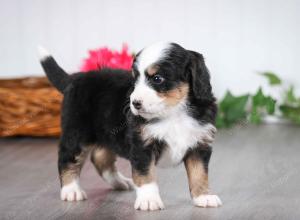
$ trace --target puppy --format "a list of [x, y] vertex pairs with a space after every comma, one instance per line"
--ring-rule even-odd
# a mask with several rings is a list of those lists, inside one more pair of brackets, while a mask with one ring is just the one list
[[[202, 55], [196, 52], [187, 50], [175, 43], [157, 43], [145, 48], [136, 55], [132, 67], [132, 72], [122, 70], [108, 69], [68, 75], [45, 50], [41, 49], [41, 64], [50, 81], [64, 96], [62, 107], [62, 133], [59, 146], [58, 167], [61, 186], [61, 200], [76, 201], [87, 199], [86, 194], [79, 184], [79, 175], [87, 154], [91, 151], [91, 160], [101, 177], [115, 189], [127, 190], [135, 188], [137, 197], [134, 205], [135, 209], [146, 210], [158, 210], [164, 208], [156, 181], [155, 166], [174, 166], [183, 162], [186, 168], [191, 196], [195, 206], [204, 207], [217, 207], [221, 205], [220, 199], [215, 195], [210, 194], [208, 186], [208, 166], [212, 151], [211, 146], [216, 131], [215, 124], [217, 109], [210, 82], [210, 77]], [[116, 168], [115, 163], [117, 155], [129, 160], [132, 167], [132, 180], [123, 176]]]

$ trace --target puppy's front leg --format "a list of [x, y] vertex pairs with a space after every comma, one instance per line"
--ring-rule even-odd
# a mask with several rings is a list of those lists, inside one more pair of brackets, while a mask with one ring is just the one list
[[136, 186], [136, 192], [137, 196], [134, 207], [137, 209], [146, 211], [149, 210], [157, 210], [164, 209], [164, 206], [159, 193], [159, 189], [155, 179], [155, 164], [153, 159], [152, 158], [150, 162], [145, 164], [145, 160], [140, 162], [144, 164], [135, 164], [137, 163], [132, 164], [132, 170], [133, 180]]
[[185, 158], [184, 161], [188, 177], [190, 192], [195, 206], [204, 207], [217, 207], [222, 205], [222, 203], [218, 196], [209, 194], [208, 179], [208, 164], [210, 159], [211, 153], [211, 148], [208, 146], [203, 146], [201, 145], [189, 152]]

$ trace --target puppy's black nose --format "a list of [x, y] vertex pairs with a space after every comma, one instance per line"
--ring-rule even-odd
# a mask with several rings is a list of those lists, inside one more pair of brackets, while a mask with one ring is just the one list
[[137, 110], [141, 109], [142, 105], [142, 102], [139, 100], [133, 100], [132, 105], [133, 103], [133, 105]]

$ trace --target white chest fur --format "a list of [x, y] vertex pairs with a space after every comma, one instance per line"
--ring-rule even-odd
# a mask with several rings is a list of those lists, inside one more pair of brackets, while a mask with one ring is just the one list
[[216, 130], [212, 124], [208, 124], [202, 125], [197, 121], [193, 118], [188, 115], [185, 111], [181, 111], [174, 114], [172, 114], [166, 118], [159, 121], [155, 123], [149, 124], [145, 126], [143, 132], [143, 136], [144, 140], [148, 140], [153, 139], [163, 140], [167, 145], [167, 146], [159, 160], [158, 165], [163, 167], [177, 164], [181, 162], [186, 153], [188, 149], [195, 147], [199, 143], [211, 143], [213, 140], [214, 134]]

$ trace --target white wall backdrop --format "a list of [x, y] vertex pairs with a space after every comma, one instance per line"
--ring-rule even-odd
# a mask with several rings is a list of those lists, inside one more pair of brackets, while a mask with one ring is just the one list
[[177, 42], [187, 48], [202, 52], [206, 58], [207, 64], [211, 72], [215, 93], [220, 97], [228, 87], [237, 94], [255, 90], [260, 85], [265, 85], [264, 80], [255, 74], [257, 71], [272, 70], [281, 75], [283, 79], [300, 87], [300, 0], [294, 0], [162, 0], [0, 0], [0, 78], [7, 78], [43, 74], [38, 62], [36, 54], [36, 46], [40, 44], [49, 49], [64, 68], [71, 72], [77, 70], [82, 58], [86, 56], [88, 49], [108, 45], [119, 50], [123, 42], [127, 42], [132, 51], [137, 51], [153, 42], [165, 40]]

